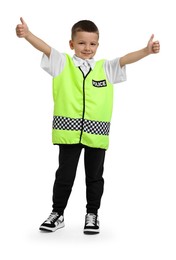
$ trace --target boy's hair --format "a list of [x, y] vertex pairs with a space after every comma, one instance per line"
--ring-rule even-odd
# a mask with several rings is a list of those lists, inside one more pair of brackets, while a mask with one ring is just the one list
[[82, 20], [80, 21], [79, 21], [73, 25], [71, 32], [71, 38], [73, 39], [77, 32], [85, 31], [86, 32], [93, 32], [97, 33], [97, 34], [99, 38], [99, 32], [98, 28], [92, 21], [88, 20]]

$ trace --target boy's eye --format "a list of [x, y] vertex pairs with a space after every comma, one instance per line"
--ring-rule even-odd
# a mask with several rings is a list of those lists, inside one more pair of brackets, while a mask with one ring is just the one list
[[[97, 43], [92, 43], [89, 45], [95, 46], [96, 44]], [[80, 45], [86, 44], [83, 42], [79, 42]]]

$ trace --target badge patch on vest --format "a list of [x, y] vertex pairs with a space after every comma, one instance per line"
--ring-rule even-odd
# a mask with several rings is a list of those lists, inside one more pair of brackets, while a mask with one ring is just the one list
[[106, 87], [107, 85], [106, 80], [102, 80], [98, 81], [92, 80], [92, 85], [95, 87]]

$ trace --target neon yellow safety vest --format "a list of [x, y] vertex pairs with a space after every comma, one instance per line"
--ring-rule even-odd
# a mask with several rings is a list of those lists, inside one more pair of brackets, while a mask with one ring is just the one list
[[90, 70], [85, 77], [80, 68], [75, 66], [71, 57], [66, 54], [66, 63], [62, 72], [53, 79], [53, 88], [54, 110], [53, 125], [52, 138], [53, 144], [76, 144], [80, 143], [89, 147], [107, 149], [109, 144], [109, 137], [110, 123], [112, 114], [113, 98], [113, 86], [107, 79], [103, 68], [104, 60], [97, 61], [93, 70]]

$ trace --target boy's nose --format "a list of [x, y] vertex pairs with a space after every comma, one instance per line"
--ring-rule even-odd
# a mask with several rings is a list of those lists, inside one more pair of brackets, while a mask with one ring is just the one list
[[90, 50], [90, 46], [89, 45], [85, 45], [85, 50]]

